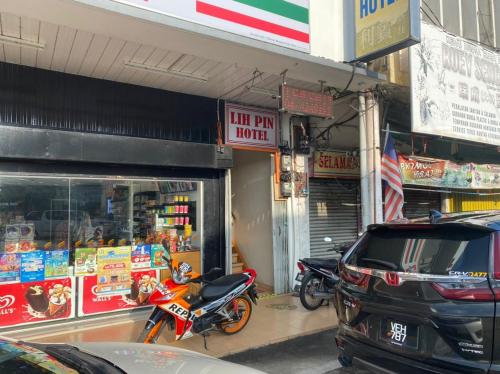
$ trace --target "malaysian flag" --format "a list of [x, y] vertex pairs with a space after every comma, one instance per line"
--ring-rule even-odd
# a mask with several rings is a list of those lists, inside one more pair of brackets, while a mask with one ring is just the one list
[[401, 174], [398, 159], [393, 140], [389, 132], [387, 136], [381, 163], [381, 177], [385, 182], [385, 221], [387, 222], [402, 218], [403, 218], [403, 214], [402, 210], [404, 201]]

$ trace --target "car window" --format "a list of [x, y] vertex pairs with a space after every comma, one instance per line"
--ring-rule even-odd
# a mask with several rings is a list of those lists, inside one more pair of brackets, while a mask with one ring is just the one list
[[19, 374], [79, 374], [76, 370], [69, 368], [52, 357], [38, 350], [23, 345], [3, 342], [4, 343], [0, 343], [0, 373]]
[[362, 267], [426, 274], [447, 275], [464, 275], [485, 276], [488, 271], [490, 235], [484, 232], [466, 228], [443, 228], [430, 229], [396, 229], [380, 228], [367, 233], [352, 255], [347, 259], [347, 263]]

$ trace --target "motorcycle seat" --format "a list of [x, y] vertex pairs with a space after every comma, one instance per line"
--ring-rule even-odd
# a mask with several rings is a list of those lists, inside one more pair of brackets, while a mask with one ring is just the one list
[[310, 258], [306, 258], [301, 260], [303, 262], [313, 267], [321, 267], [329, 269], [336, 269], [338, 266], [338, 260], [336, 259], [324, 259]]
[[201, 297], [206, 301], [210, 301], [215, 300], [222, 297], [228, 293], [232, 290], [245, 283], [249, 279], [247, 275], [241, 274], [230, 274], [217, 279], [209, 284], [203, 286], [200, 292]]

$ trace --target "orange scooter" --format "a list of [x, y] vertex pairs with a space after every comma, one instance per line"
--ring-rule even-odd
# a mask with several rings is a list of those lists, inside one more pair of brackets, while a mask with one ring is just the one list
[[[150, 303], [156, 305], [138, 339], [142, 343], [156, 343], [166, 325], [175, 330], [176, 340], [186, 339], [198, 333], [205, 337], [210, 331], [217, 330], [227, 334], [234, 334], [242, 330], [249, 321], [252, 311], [252, 302], [256, 304], [257, 295], [254, 284], [256, 276], [255, 270], [249, 269], [242, 273], [227, 275], [211, 280], [221, 269], [213, 269], [203, 276], [192, 271], [192, 267], [188, 263], [172, 260], [168, 248], [168, 242], [163, 240], [162, 244], [168, 255], [164, 257], [171, 272], [171, 277], [158, 285], [150, 297]], [[199, 283], [203, 285], [198, 295], [189, 294], [189, 283]]]

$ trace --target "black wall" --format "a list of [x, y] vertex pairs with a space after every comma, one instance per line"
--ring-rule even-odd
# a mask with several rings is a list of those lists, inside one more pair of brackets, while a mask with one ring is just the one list
[[0, 123], [18, 126], [71, 131], [161, 139], [216, 144], [216, 100], [208, 98], [119, 83], [10, 64], [0, 63]]

